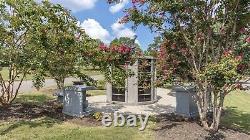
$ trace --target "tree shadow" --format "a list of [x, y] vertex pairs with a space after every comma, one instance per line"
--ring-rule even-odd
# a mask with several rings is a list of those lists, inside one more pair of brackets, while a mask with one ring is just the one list
[[0, 131], [0, 135], [4, 135], [19, 127], [25, 126], [29, 126], [31, 128], [39, 127], [40, 126], [44, 126], [48, 128], [53, 126], [53, 125], [57, 123], [57, 124], [61, 122], [58, 120], [47, 117], [44, 117], [44, 118], [33, 121], [24, 120], [18, 121], [12, 124], [7, 128], [3, 130]]
[[171, 129], [174, 127], [175, 127], [182, 124], [176, 122], [172, 122], [168, 124], [165, 124], [157, 128], [152, 129], [155, 131], [158, 131]]
[[148, 112], [149, 112], [153, 114], [167, 114], [175, 112], [175, 107], [168, 105], [152, 104], [154, 105], [149, 105], [147, 109], [144, 110]]
[[161, 99], [163, 98], [161, 96], [157, 96], [157, 101]]
[[176, 91], [174, 89], [170, 89], [172, 90], [167, 94], [170, 96], [176, 97]]
[[221, 123], [223, 128], [229, 128], [233, 130], [243, 132], [249, 134], [250, 134], [250, 114], [245, 112], [240, 111], [236, 108], [238, 107], [227, 107], [224, 113], [223, 112], [222, 121]]

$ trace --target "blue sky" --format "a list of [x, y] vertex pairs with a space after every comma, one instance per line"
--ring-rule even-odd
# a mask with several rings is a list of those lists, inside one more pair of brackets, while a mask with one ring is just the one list
[[128, 37], [132, 38], [135, 35], [137, 35], [137, 42], [141, 45], [142, 49], [146, 49], [151, 42], [152, 42], [155, 35], [146, 27], [140, 26], [137, 30], [133, 31], [131, 28], [132, 24], [120, 24], [117, 22], [124, 14], [123, 10], [131, 6], [131, 0], [123, 0], [121, 3], [113, 5], [109, 5], [106, 1], [107, 0], [51, 0], [51, 2], [56, 3], [58, 3], [67, 8], [71, 10], [73, 15], [79, 20], [79, 25], [83, 28], [84, 28], [87, 34], [93, 38], [97, 39], [101, 39], [103, 42], [108, 43], [112, 40], [117, 37]]

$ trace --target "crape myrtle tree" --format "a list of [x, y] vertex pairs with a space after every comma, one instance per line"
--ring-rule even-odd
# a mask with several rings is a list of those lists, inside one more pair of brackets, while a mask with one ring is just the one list
[[[26, 75], [31, 71], [32, 67], [35, 67], [40, 64], [38, 63], [36, 55], [39, 55], [39, 51], [33, 43], [32, 37], [37, 35], [35, 33], [36, 27], [39, 23], [40, 17], [39, 19], [37, 5], [34, 1], [22, 0], [1, 0], [0, 3], [0, 67], [7, 66], [8, 68], [8, 78], [4, 80], [1, 72], [0, 77], [0, 105], [7, 105], [11, 103], [16, 97], [19, 91], [21, 85]], [[20, 79], [19, 82], [15, 80]]]
[[[88, 51], [83, 52], [82, 56], [88, 56], [89, 59], [93, 65], [98, 66], [99, 66], [100, 71], [104, 74], [106, 80], [109, 82], [119, 86], [124, 85], [125, 79], [128, 75], [127, 70], [126, 72], [127, 67], [130, 63], [134, 61], [135, 56], [138, 56], [142, 54], [142, 52], [138, 44], [135, 43], [135, 39], [133, 39], [125, 37], [120, 37], [122, 38], [117, 38], [112, 41], [109, 45], [107, 44], [102, 43], [101, 41], [93, 43], [93, 46], [96, 46], [89, 49], [88, 47]], [[112, 74], [111, 71], [111, 66], [112, 68]]]
[[134, 39], [128, 37], [124, 37], [116, 38], [115, 39], [111, 41], [110, 45], [113, 46], [125, 45], [133, 49], [133, 52], [140, 56], [144, 55], [143, 54], [143, 53], [142, 49], [141, 49], [139, 44], [137, 43], [136, 42], [136, 38], [137, 38], [135, 35]]
[[146, 56], [147, 55], [152, 56], [156, 58], [157, 58], [156, 65], [157, 74], [156, 77], [157, 79], [155, 84], [159, 87], [164, 87], [168, 84], [172, 82], [172, 80], [173, 79], [169, 78], [169, 75], [167, 66], [167, 62], [164, 57], [166, 53], [166, 49], [165, 49], [161, 47], [163, 42], [162, 36], [156, 36], [151, 44], [149, 44], [148, 49], [144, 52]]
[[[137, 43], [136, 42], [136, 35], [135, 38], [124, 37], [116, 38], [110, 43], [110, 47], [115, 49], [118, 50], [119, 57], [115, 58], [115, 63], [111, 64], [112, 65], [108, 64], [109, 69], [104, 69], [104, 71], [109, 72], [111, 73], [105, 77], [108, 77], [105, 79], [111, 79], [106, 81], [112, 83], [112, 85], [119, 87], [123, 87], [125, 84], [125, 79], [129, 76], [133, 75], [133, 74], [128, 68], [129, 65], [133, 64], [137, 57], [141, 57], [143, 56], [143, 52], [141, 49], [139, 44]], [[116, 49], [120, 46], [124, 46], [124, 51], [123, 51]], [[112, 68], [112, 71], [110, 71], [110, 68]]]
[[143, 53], [146, 55], [152, 56], [156, 58], [157, 59], [156, 64], [157, 75], [156, 76], [157, 79], [155, 84], [159, 87], [165, 87], [169, 85], [169, 83], [173, 82], [173, 79], [170, 78], [170, 74], [168, 68], [168, 64], [165, 58], [166, 53], [167, 55], [166, 49], [162, 47], [162, 45], [163, 41], [162, 36], [156, 36], [151, 44], [149, 44], [148, 49]]
[[[195, 100], [197, 104], [201, 123], [207, 130], [218, 131], [225, 96], [231, 91], [240, 86], [238, 82], [243, 79], [249, 71], [250, 42], [249, 31], [250, 16], [249, 9], [249, 0], [131, 0], [133, 6], [126, 10], [126, 14], [120, 22], [124, 23], [128, 22], [132, 22], [135, 27], [142, 24], [161, 34], [164, 40], [160, 50], [161, 59], [166, 61], [165, 66], [166, 71], [165, 75], [169, 77], [176, 76], [186, 82], [192, 82], [196, 89]], [[210, 96], [208, 95], [212, 95], [212, 119], [209, 118], [209, 112]], [[113, 0], [109, 0], [108, 3], [114, 3], [119, 1]]]
[[0, 75], [0, 105], [8, 105], [16, 98], [23, 81], [27, 74], [35, 74], [33, 81], [35, 87], [40, 88], [43, 84], [44, 80], [44, 76], [49, 76], [54, 78], [58, 84], [58, 88], [62, 88], [64, 82], [64, 78], [70, 75], [76, 74], [84, 79], [88, 79], [86, 75], [80, 73], [77, 64], [85, 62], [86, 56], [81, 58], [81, 51], [87, 51], [88, 47], [90, 47], [93, 41], [78, 27], [76, 19], [70, 15], [70, 12], [66, 10], [59, 5], [54, 5], [46, 1], [39, 4], [32, 0], [1, 0], [0, 3], [0, 66], [8, 67], [8, 78], [4, 80], [1, 72]]
[[43, 10], [42, 15], [43, 18], [40, 24], [41, 24], [37, 32], [40, 35], [34, 37], [38, 44], [42, 49], [43, 58], [41, 60], [41, 67], [37, 69], [37, 72], [34, 78], [34, 84], [37, 88], [41, 88], [45, 76], [52, 77], [56, 81], [58, 89], [62, 90], [65, 82], [65, 78], [72, 76], [80, 77], [87, 82], [92, 82], [93, 80], [87, 76], [81, 73], [80, 65], [85, 65], [88, 59], [86, 56], [82, 56], [82, 52], [88, 51], [88, 47], [92, 47], [93, 40], [87, 36], [85, 32], [78, 26], [77, 21], [70, 13], [70, 12], [59, 5], [55, 5], [47, 1], [43, 1], [40, 5], [41, 9]]

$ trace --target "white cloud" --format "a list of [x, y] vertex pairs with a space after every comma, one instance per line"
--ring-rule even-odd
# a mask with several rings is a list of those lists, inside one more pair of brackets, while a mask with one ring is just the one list
[[123, 29], [119, 31], [120, 32], [115, 33], [118, 38], [123, 37], [134, 38], [136, 34], [130, 29], [126, 28]]
[[86, 19], [88, 20], [84, 20], [80, 25], [84, 30], [85, 28], [85, 31], [88, 35], [94, 39], [99, 39], [105, 43], [109, 43], [110, 42], [110, 38], [111, 38], [110, 34], [106, 29], [101, 26], [99, 22], [98, 22], [94, 19]]
[[122, 10], [129, 2], [129, 0], [122, 0], [121, 2], [114, 5], [109, 8], [109, 11], [112, 13], [116, 13]]
[[51, 0], [52, 3], [60, 4], [65, 7], [73, 11], [74, 12], [83, 11], [81, 10], [86, 10], [94, 8], [95, 4], [98, 0]]
[[119, 38], [121, 37], [125, 37], [134, 38], [136, 34], [131, 29], [127, 28], [126, 28], [124, 24], [121, 24], [118, 22], [119, 20], [118, 21], [114, 23], [111, 27], [115, 36], [115, 37]]
[[114, 25], [113, 23], [111, 27], [112, 29], [112, 30], [116, 32], [124, 28], [124, 24], [120, 24], [118, 20], [116, 23], [115, 21]]
[[[135, 36], [137, 34], [130, 29], [124, 26], [126, 25], [122, 24], [121, 24], [118, 22], [119, 20], [113, 24], [112, 25], [111, 27], [112, 31], [110, 34], [109, 31], [103, 27], [102, 26], [99, 22], [94, 19], [86, 19], [88, 20], [84, 20], [81, 24], [79, 21], [78, 25], [85, 30], [85, 31], [91, 38], [95, 39], [99, 39], [105, 43], [110, 43], [110, 41], [114, 38], [127, 37], [133, 39]], [[136, 43], [140, 45], [140, 44], [139, 40], [136, 40]]]
[[[132, 29], [126, 28], [124, 24], [120, 24], [119, 21], [118, 19], [118, 21], [114, 23], [111, 27], [114, 35], [116, 38], [124, 37], [128, 37], [129, 38], [134, 39], [134, 38], [136, 35], [136, 33], [131, 30]], [[141, 46], [141, 42], [140, 44], [139, 40], [136, 39], [135, 42], [136, 43], [140, 46]]]

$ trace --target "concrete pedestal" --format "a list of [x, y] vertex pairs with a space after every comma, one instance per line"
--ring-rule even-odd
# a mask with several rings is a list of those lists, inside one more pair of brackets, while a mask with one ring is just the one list
[[71, 116], [75, 116], [80, 117], [85, 116], [89, 114], [89, 111], [87, 109], [88, 105], [88, 101], [86, 99], [86, 90], [87, 90], [85, 86], [79, 85], [74, 86], [67, 87], [64, 89], [63, 106], [63, 113]]
[[196, 93], [194, 87], [188, 86], [183, 87], [179, 86], [174, 86], [174, 90], [176, 95], [176, 111], [177, 115], [180, 115], [186, 117], [196, 117], [198, 114], [198, 108], [195, 102], [194, 96]]

